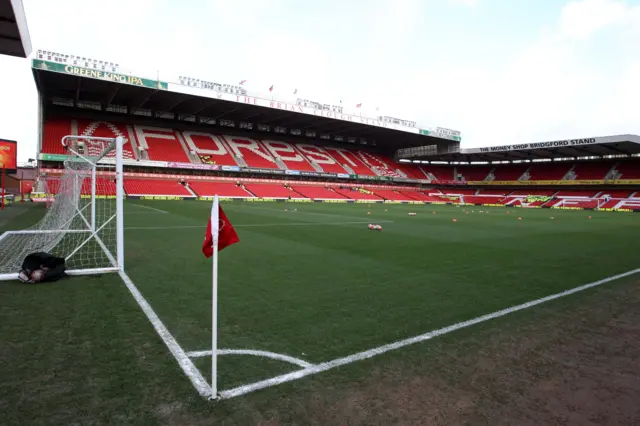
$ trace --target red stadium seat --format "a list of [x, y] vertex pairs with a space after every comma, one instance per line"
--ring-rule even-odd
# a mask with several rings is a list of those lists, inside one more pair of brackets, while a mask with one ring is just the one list
[[194, 196], [185, 187], [176, 180], [158, 179], [134, 179], [128, 178], [124, 180], [124, 188], [127, 195], [141, 196], [146, 195], [169, 196], [176, 196], [187, 197]]
[[295, 191], [310, 199], [338, 199], [345, 200], [348, 199], [337, 192], [322, 186], [300, 185], [292, 187]]
[[270, 184], [256, 183], [246, 185], [246, 189], [256, 196], [260, 198], [273, 198], [286, 199], [290, 197], [292, 199], [302, 199], [307, 198], [292, 189], [286, 187], [282, 184]]
[[198, 196], [209, 197], [217, 195], [221, 197], [238, 198], [253, 198], [254, 195], [245, 190], [243, 187], [234, 183], [224, 182], [218, 182], [194, 180], [189, 180], [189, 186]]

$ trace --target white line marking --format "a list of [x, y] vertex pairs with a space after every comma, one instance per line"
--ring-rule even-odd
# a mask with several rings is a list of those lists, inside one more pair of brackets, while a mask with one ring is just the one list
[[287, 382], [295, 380], [332, 369], [341, 366], [373, 357], [387, 352], [418, 343], [464, 328], [538, 305], [556, 299], [589, 289], [618, 279], [640, 273], [640, 268], [633, 270], [548, 296], [478, 317], [410, 338], [385, 345], [348, 356], [319, 364], [290, 373], [223, 391], [220, 394], [223, 399], [228, 399]]
[[[234, 228], [241, 227], [267, 227], [290, 226], [299, 226], [338, 225], [362, 224], [375, 223], [394, 223], [394, 221], [382, 220], [384, 221], [365, 221], [343, 222], [293, 222], [277, 223], [255, 224], [243, 224], [233, 225]], [[187, 229], [192, 228], [205, 229], [206, 225], [179, 225], [177, 226], [163, 226], [141, 227], [125, 227], [125, 230], [151, 230], [174, 229]]]
[[131, 203], [131, 205], [135, 205], [135, 206], [147, 209], [158, 212], [166, 214], [170, 213], [167, 211], [144, 205], [141, 204]]
[[125, 272], [121, 271], [119, 274], [136, 301], [168, 348], [176, 360], [201, 396], [211, 396], [211, 387], [206, 381], [199, 370], [195, 366], [192, 361], [170, 333], [149, 304]]
[[[217, 352], [218, 355], [248, 355], [269, 358], [297, 365], [304, 368], [308, 368], [313, 366], [313, 364], [297, 358], [286, 355], [276, 353], [267, 351], [236, 349], [219, 349]], [[213, 350], [202, 350], [200, 351], [195, 351], [187, 352], [186, 355], [191, 358], [211, 356]]]

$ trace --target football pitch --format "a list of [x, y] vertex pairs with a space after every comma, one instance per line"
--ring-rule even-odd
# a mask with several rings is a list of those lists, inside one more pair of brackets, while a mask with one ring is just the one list
[[[471, 345], [482, 344], [474, 337], [489, 325], [494, 330], [538, 321], [542, 312], [562, 310], [596, 288], [526, 309], [524, 304], [588, 284], [611, 286], [636, 285], [640, 273], [637, 249], [640, 232], [640, 215], [627, 213], [423, 205], [223, 202], [223, 207], [240, 236], [240, 243], [220, 252], [219, 287], [219, 388], [228, 400], [212, 404], [198, 394], [197, 380], [210, 380], [211, 326], [211, 263], [200, 252], [211, 204], [207, 202], [128, 200], [125, 204], [125, 271], [196, 372], [189, 380], [118, 275], [71, 277], [52, 284], [0, 283], [0, 333], [4, 342], [0, 351], [0, 407], [8, 416], [8, 424], [87, 423], [173, 423], [169, 413], [178, 410], [215, 416], [230, 423], [244, 422], [243, 409], [257, 423], [256, 412], [278, 405], [278, 400], [322, 386], [327, 391], [363, 381], [371, 372], [390, 364], [407, 368], [430, 361], [439, 340]], [[40, 206], [14, 205], [0, 221], [0, 231], [28, 226], [45, 212]], [[382, 232], [367, 229], [369, 222], [382, 225]]]

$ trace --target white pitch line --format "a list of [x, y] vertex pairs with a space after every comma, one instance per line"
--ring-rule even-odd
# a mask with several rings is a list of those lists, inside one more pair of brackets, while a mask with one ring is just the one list
[[191, 359], [187, 355], [183, 349], [174, 338], [132, 281], [125, 272], [121, 271], [119, 274], [136, 301], [147, 317], [184, 372], [201, 396], [211, 396], [211, 386], [207, 383], [202, 374], [195, 366]]
[[143, 208], [158, 212], [166, 214], [170, 213], [169, 212], [164, 210], [158, 209], [156, 208], [143, 205], [134, 203], [131, 204], [142, 208]]
[[311, 366], [307, 368], [261, 381], [241, 386], [220, 392], [222, 398], [227, 399], [239, 396], [262, 389], [278, 385], [332, 369], [341, 366], [373, 357], [387, 352], [418, 343], [464, 328], [538, 305], [556, 299], [586, 290], [625, 277], [640, 273], [640, 268], [633, 270], [548, 296], [478, 317], [410, 338], [378, 347], [341, 358]]
[[[304, 368], [308, 368], [314, 365], [301, 359], [282, 354], [267, 351], [236, 349], [220, 349], [216, 352], [219, 356], [226, 355], [248, 355], [269, 358], [297, 365]], [[203, 357], [212, 355], [212, 350], [203, 350], [199, 351], [195, 351], [187, 352], [186, 355], [191, 358]]]
[[[338, 225], [363, 224], [374, 223], [394, 223], [394, 221], [382, 220], [384, 221], [365, 221], [343, 222], [299, 222], [277, 223], [255, 224], [243, 224], [233, 225], [234, 228], [241, 227], [267, 227], [290, 226], [299, 226]], [[124, 230], [151, 230], [174, 229], [181, 229], [198, 228], [205, 229], [206, 225], [178, 225], [176, 226], [163, 226], [141, 227], [125, 227]]]

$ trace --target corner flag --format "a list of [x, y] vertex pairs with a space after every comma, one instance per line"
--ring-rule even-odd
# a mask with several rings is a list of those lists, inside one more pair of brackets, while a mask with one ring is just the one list
[[[208, 223], [202, 248], [203, 253], [207, 259], [208, 258], [212, 257], [214, 248], [215, 235], [214, 235], [212, 223], [217, 222], [218, 224], [215, 229], [218, 239], [217, 250], [220, 251], [229, 246], [239, 242], [239, 239], [235, 230], [220, 205], [216, 196], [212, 210], [210, 219]], [[215, 217], [217, 212], [217, 221]]]
[[214, 199], [205, 237], [202, 248], [203, 254], [208, 258], [213, 256], [212, 267], [212, 368], [211, 399], [217, 399], [217, 317], [218, 295], [218, 252], [231, 245], [239, 242], [238, 236], [223, 210], [220, 206], [217, 194]]

